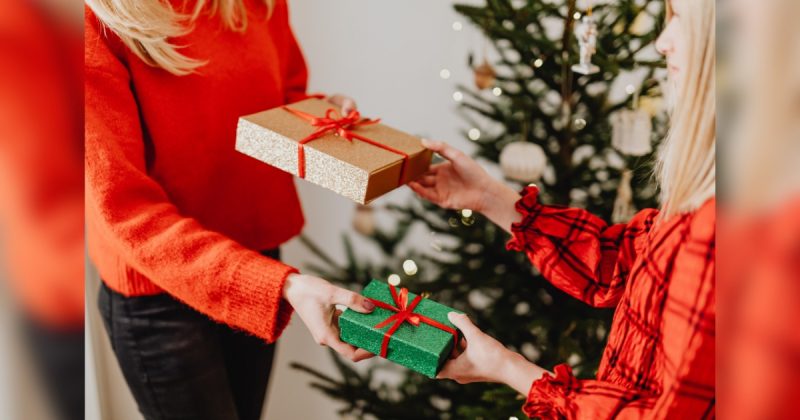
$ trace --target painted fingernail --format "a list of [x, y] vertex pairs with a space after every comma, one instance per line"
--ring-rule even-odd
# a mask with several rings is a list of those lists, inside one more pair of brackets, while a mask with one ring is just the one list
[[366, 310], [370, 311], [374, 310], [375, 306], [375, 305], [372, 301], [368, 300], [365, 300], [363, 305]]

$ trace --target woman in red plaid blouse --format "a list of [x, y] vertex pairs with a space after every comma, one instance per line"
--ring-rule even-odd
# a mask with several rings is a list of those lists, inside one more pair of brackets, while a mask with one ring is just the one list
[[419, 195], [443, 207], [476, 209], [513, 235], [508, 248], [524, 252], [549, 281], [572, 296], [596, 307], [616, 307], [612, 326], [596, 379], [578, 380], [568, 365], [562, 363], [549, 373], [482, 332], [463, 315], [451, 314], [451, 320], [463, 333], [467, 343], [463, 353], [448, 362], [439, 375], [463, 383], [480, 381], [505, 383], [527, 396], [523, 409], [530, 417], [598, 419], [607, 418], [706, 418], [715, 416], [715, 185], [714, 0], [672, 0], [668, 2], [668, 24], [657, 42], [657, 49], [666, 56], [677, 98], [672, 115], [670, 134], [657, 162], [662, 208], [642, 210], [628, 224], [607, 225], [603, 220], [581, 209], [547, 206], [538, 203], [538, 187], [530, 186], [520, 194], [488, 176], [478, 164], [459, 151], [439, 142], [427, 142], [427, 146], [447, 159], [411, 186]]

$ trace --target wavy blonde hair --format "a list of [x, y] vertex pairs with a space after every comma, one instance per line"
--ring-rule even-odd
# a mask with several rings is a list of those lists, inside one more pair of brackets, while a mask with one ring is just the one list
[[[192, 73], [205, 64], [205, 60], [187, 56], [179, 51], [181, 47], [169, 40], [191, 32], [193, 24], [200, 15], [206, 11], [212, 15], [218, 14], [225, 27], [231, 30], [241, 32], [247, 28], [247, 11], [243, 0], [195, 0], [190, 12], [176, 10], [167, 0], [86, 0], [86, 3], [102, 24], [120, 38], [125, 45], [147, 64], [161, 68], [175, 75], [184, 75]], [[275, 0], [263, 0], [271, 14]]]
[[[680, 28], [687, 42], [683, 47], [688, 49], [688, 61], [682, 75], [683, 79], [680, 88], [674, 95], [675, 101], [671, 114], [671, 128], [662, 146], [656, 168], [656, 175], [660, 185], [662, 213], [663, 217], [694, 211], [716, 194], [716, 128], [715, 61], [715, 2], [711, 0], [685, 0], [687, 11], [681, 15]], [[667, 0], [667, 19], [672, 18], [672, 11]]]

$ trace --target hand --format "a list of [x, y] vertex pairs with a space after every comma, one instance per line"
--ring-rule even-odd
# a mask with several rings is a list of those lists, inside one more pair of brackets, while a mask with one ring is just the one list
[[461, 384], [476, 382], [488, 382], [505, 383], [524, 395], [528, 394], [532, 382], [542, 376], [545, 370], [528, 361], [522, 356], [507, 349], [499, 342], [483, 332], [474, 325], [466, 315], [450, 312], [448, 318], [461, 332], [466, 342], [459, 343], [463, 350], [459, 355], [447, 361], [437, 378], [442, 379], [451, 379]]
[[519, 221], [522, 217], [515, 211], [514, 203], [521, 198], [518, 193], [503, 183], [494, 179], [476, 162], [462, 152], [440, 141], [423, 140], [423, 146], [441, 155], [448, 161], [431, 166], [430, 170], [419, 179], [408, 184], [411, 189], [420, 196], [444, 208], [455, 209], [469, 209], [482, 213], [502, 228], [510, 232], [512, 223]]
[[422, 139], [423, 146], [437, 153], [448, 161], [432, 165], [429, 171], [417, 180], [409, 183], [409, 187], [421, 197], [430, 201], [444, 208], [455, 209], [471, 209], [480, 212], [485, 205], [487, 192], [494, 181], [478, 163], [459, 150], [454, 148], [443, 142]]
[[341, 110], [342, 115], [346, 115], [352, 111], [357, 110], [357, 105], [355, 101], [350, 97], [338, 94], [336, 94], [327, 98], [327, 101], [334, 105], [339, 106]]
[[373, 311], [375, 307], [372, 302], [360, 295], [351, 291], [337, 287], [325, 280], [317, 277], [299, 274], [290, 274], [286, 280], [283, 291], [283, 296], [293, 307], [311, 333], [314, 341], [323, 346], [328, 346], [347, 359], [356, 362], [373, 357], [373, 354], [343, 342], [339, 339], [338, 317], [341, 312], [336, 309], [335, 304], [344, 305], [353, 310], [363, 313], [368, 313]]

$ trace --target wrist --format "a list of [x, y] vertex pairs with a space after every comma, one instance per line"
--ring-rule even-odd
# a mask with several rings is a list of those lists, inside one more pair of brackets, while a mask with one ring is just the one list
[[289, 273], [285, 279], [282, 291], [282, 297], [291, 303], [291, 297], [294, 295], [300, 281], [301, 274], [297, 273]]
[[506, 357], [502, 357], [504, 361], [498, 369], [498, 382], [505, 384], [514, 389], [522, 395], [527, 395], [534, 381], [538, 380], [546, 371], [528, 360], [520, 354], [507, 350], [510, 354]]

